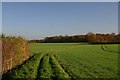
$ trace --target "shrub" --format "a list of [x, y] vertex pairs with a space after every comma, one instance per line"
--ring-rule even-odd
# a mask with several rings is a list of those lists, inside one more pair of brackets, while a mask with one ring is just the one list
[[2, 65], [3, 71], [5, 71], [9, 70], [19, 64], [20, 64], [25, 60], [29, 58], [30, 54], [30, 52], [27, 41], [23, 38], [21, 36], [17, 37], [13, 36], [5, 36], [3, 37], [2, 38]]

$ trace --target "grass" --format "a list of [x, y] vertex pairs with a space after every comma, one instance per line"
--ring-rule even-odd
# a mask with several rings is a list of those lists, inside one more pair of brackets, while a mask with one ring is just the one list
[[26, 64], [22, 65], [23, 66], [12, 71], [8, 74], [10, 76], [8, 77], [19, 78], [50, 78], [48, 79], [61, 78], [116, 78], [118, 74], [118, 46], [117, 44], [101, 45], [90, 45], [86, 43], [39, 43], [41, 44], [36, 43], [32, 43], [31, 45], [30, 43], [31, 52], [35, 54], [35, 56], [29, 60]]
[[53, 53], [47, 53], [49, 54], [45, 54], [42, 58], [39, 66], [38, 72], [39, 70], [37, 78], [49, 78], [53, 79], [54, 78], [70, 78], [70, 77], [64, 70], [63, 68], [62, 70], [62, 68], [58, 62], [55, 58]]
[[62, 70], [62, 68], [56, 59], [55, 59], [54, 55], [50, 55], [50, 62], [52, 66], [54, 72], [53, 72], [55, 76], [53, 77], [60, 78], [70, 78], [70, 77], [64, 70], [63, 68]]
[[41, 58], [41, 62], [39, 66], [40, 66], [39, 71], [38, 69], [39, 73], [37, 77], [40, 78], [51, 78], [52, 74], [51, 65], [49, 63], [49, 56], [48, 55], [44, 55], [42, 59]]
[[3, 77], [4, 79], [9, 78], [36, 78], [37, 73], [39, 65], [39, 62], [43, 55], [42, 53], [38, 53], [40, 54], [35, 54], [31, 59], [24, 64], [22, 65], [19, 66], [21, 67], [18, 67], [8, 73], [4, 76]]
[[109, 44], [104, 46], [106, 46], [114, 52], [104, 51], [106, 50], [106, 47], [104, 47], [105, 50], [103, 50], [102, 51], [100, 43], [99, 45], [91, 45], [79, 43], [42, 43], [40, 44], [32, 44], [30, 45], [33, 52], [54, 52], [57, 57], [57, 60], [64, 66], [62, 67], [66, 66], [65, 67], [68, 71], [69, 72], [75, 77], [84, 78], [112, 78], [117, 77], [118, 67], [118, 45], [116, 44]]

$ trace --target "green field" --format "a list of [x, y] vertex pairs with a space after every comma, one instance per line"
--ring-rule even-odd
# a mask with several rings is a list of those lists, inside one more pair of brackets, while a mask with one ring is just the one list
[[116, 44], [103, 44], [105, 45], [100, 44], [94, 45], [90, 45], [86, 43], [31, 43], [30, 46], [32, 53], [36, 55], [35, 56], [29, 60], [26, 64], [22, 65], [22, 67], [16, 69], [10, 72], [8, 77], [19, 78], [50, 78], [48, 79], [57, 78], [116, 78], [118, 74], [118, 45]]

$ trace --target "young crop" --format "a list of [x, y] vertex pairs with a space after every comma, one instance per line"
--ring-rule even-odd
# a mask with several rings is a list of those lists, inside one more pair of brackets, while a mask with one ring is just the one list
[[[26, 64], [22, 65], [22, 67], [16, 69], [8, 74], [10, 78], [36, 78], [45, 79], [43, 78], [50, 79], [64, 79], [73, 78], [77, 79], [82, 78], [117, 78], [118, 74], [118, 52], [116, 48], [118, 48], [118, 46], [116, 44], [108, 45], [103, 46], [99, 44], [100, 45], [93, 45], [78, 43], [42, 43], [40, 44], [30, 44], [31, 48], [35, 54], [35, 56], [29, 60]], [[37, 52], [41, 52], [42, 53], [37, 53]]]
[[42, 58], [40, 62], [39, 68], [38, 71], [38, 76], [36, 77], [41, 78], [51, 78], [53, 76], [52, 73], [51, 64], [49, 62], [49, 58], [48, 54], [45, 54]]
[[[41, 51], [42, 52], [48, 52], [49, 58], [49, 62], [51, 66], [52, 71], [56, 78], [67, 77], [65, 76], [64, 76], [66, 73], [70, 75], [70, 77], [79, 78], [116, 78], [118, 74], [118, 44], [106, 44], [105, 47], [104, 45], [102, 50], [101, 46], [103, 45], [99, 44], [97, 45], [93, 45], [78, 43], [41, 43], [39, 44], [30, 44], [31, 47], [33, 51], [37, 52]], [[54, 58], [53, 50], [55, 53], [56, 56], [57, 54], [57, 59], [55, 56]], [[62, 67], [62, 71], [61, 69]], [[104, 49], [106, 50], [103, 50]], [[65, 74], [64, 73], [65, 71]]]
[[[8, 74], [2, 76], [4, 77], [2, 78], [36, 78], [38, 70], [40, 59], [42, 58], [43, 54], [41, 53], [37, 53], [39, 54], [35, 54], [29, 61], [26, 61], [28, 62], [22, 65], [21, 65], [20, 69], [19, 67], [9, 72]], [[8, 77], [6, 77], [6, 76], [7, 76]]]
[[56, 59], [55, 60], [54, 54], [50, 53], [52, 54], [48, 54], [50, 55], [50, 63], [52, 66], [53, 72], [56, 78], [70, 78], [68, 74], [63, 70], [65, 69], [62, 69], [62, 68]]

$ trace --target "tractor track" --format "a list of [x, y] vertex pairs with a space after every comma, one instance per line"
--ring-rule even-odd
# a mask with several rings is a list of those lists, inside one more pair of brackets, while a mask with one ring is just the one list
[[[53, 80], [57, 78], [72, 78], [72, 77], [68, 72], [66, 69], [65, 70], [63, 66], [61, 66], [61, 65], [57, 60], [55, 57], [56, 56], [52, 53], [46, 53], [48, 54], [44, 54], [41, 59], [38, 67], [36, 78], [38, 79], [41, 78], [39, 79], [43, 78], [52, 79]], [[44, 76], [41, 76], [42, 75]]]
[[62, 63], [62, 62], [57, 59], [58, 58], [55, 54], [54, 56], [60, 65], [64, 70], [70, 77], [71, 78], [76, 78], [74, 74], [70, 71], [69, 71], [67, 66]]
[[[73, 78], [73, 77], [70, 71], [68, 71], [66, 67], [65, 68], [64, 64], [60, 63], [60, 61], [58, 61], [54, 53], [53, 52], [49, 52], [47, 53], [41, 54], [40, 58], [37, 54], [33, 55], [38, 57], [35, 57], [40, 59], [35, 59], [40, 61], [36, 62], [38, 63], [33, 65], [39, 65], [37, 66], [36, 66], [35, 73], [31, 74], [31, 76], [35, 74], [35, 80], [42, 79], [56, 80], [57, 79], [69, 79]], [[19, 66], [16, 68], [18, 69], [18, 67], [20, 68], [24, 67], [23, 66], [23, 65], [27, 65], [32, 58], [33, 60], [33, 56], [29, 58], [29, 59]], [[28, 76], [23, 76], [26, 77]], [[13, 69], [12, 71], [14, 71]]]
[[118, 51], [113, 51], [110, 49], [105, 45], [101, 45], [101, 49], [108, 52], [119, 53], [120, 53], [119, 51], [117, 52]]

